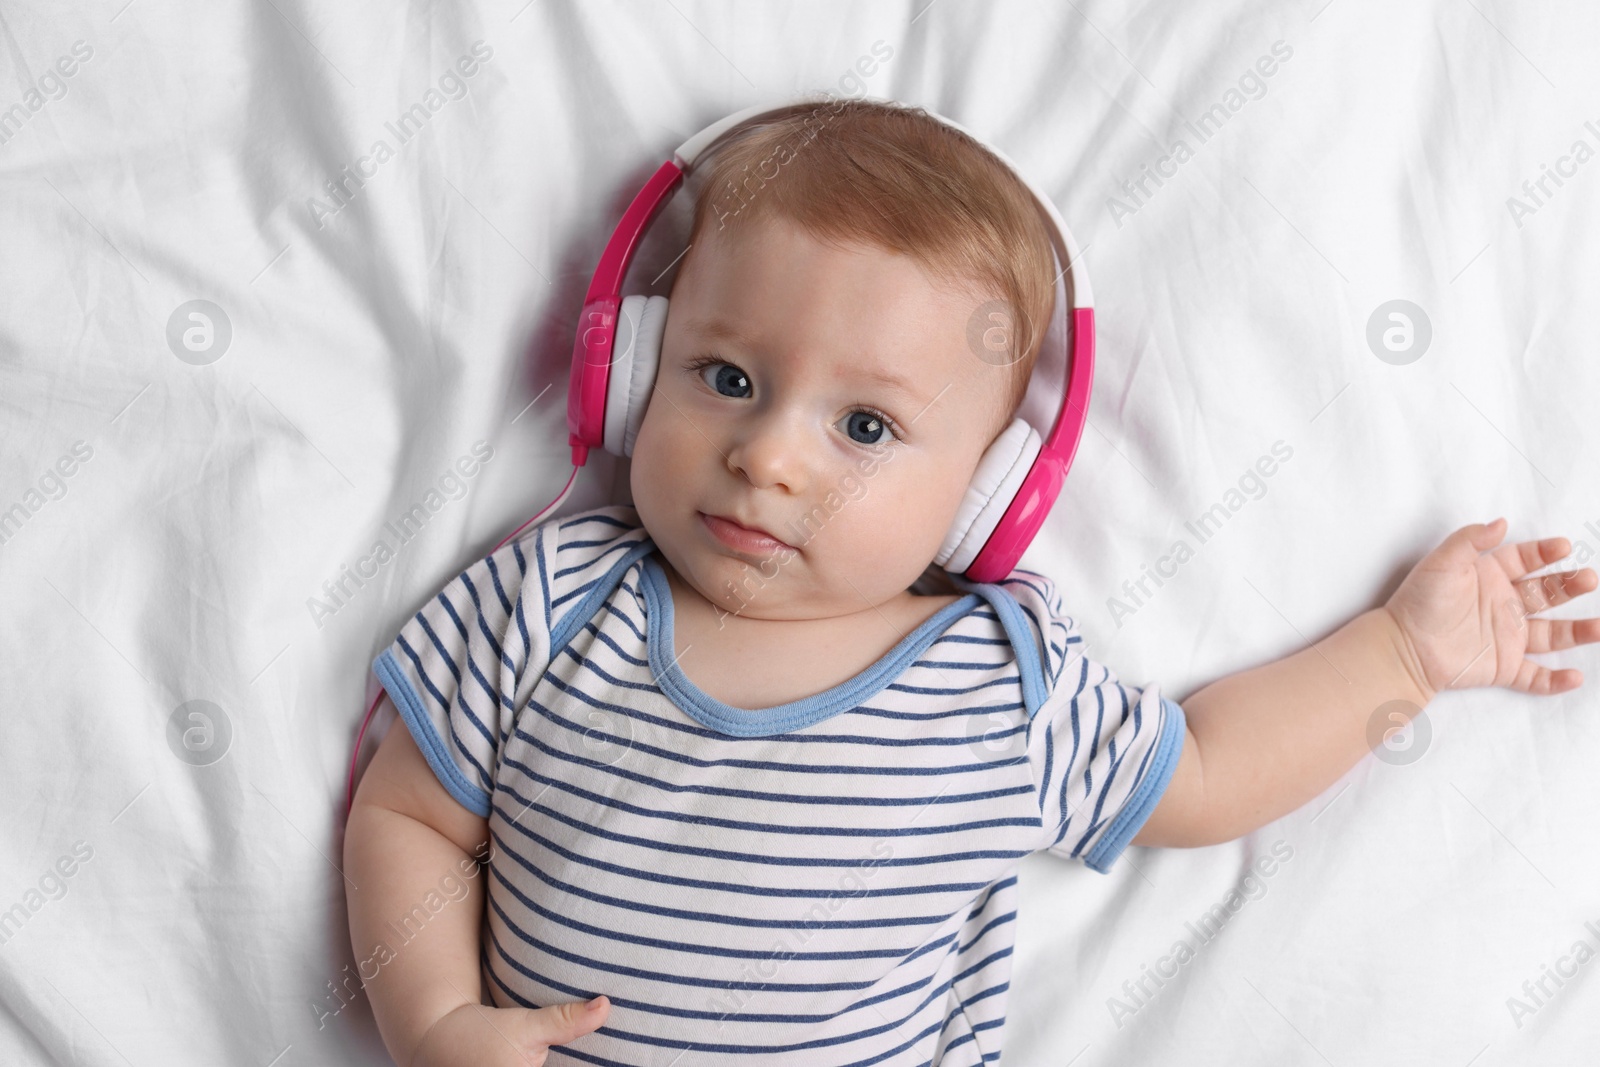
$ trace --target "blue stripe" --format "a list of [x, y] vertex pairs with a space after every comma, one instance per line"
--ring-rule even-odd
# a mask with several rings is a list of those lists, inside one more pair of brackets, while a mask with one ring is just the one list
[[1059, 785], [1058, 808], [1062, 816], [1061, 827], [1051, 847], [1058, 847], [1072, 825], [1073, 810], [1067, 795], [1071, 780], [1068, 771], [1076, 765], [1081, 742], [1081, 725], [1078, 713], [1078, 698], [1085, 687], [1089, 661], [1083, 659], [1080, 663], [1079, 679], [1069, 706], [1069, 718], [1072, 734], [1072, 750], [1068, 759], [1063, 762]]
[[966, 643], [1003, 646], [1010, 645], [1007, 638], [993, 638], [968, 635], [947, 634], [939, 638], [934, 644], [947, 643]]
[[[869, 705], [863, 705], [851, 711], [849, 715], [860, 715], [868, 717], [920, 722], [932, 722], [942, 719], [967, 718], [980, 713], [986, 714], [1000, 711], [1021, 709], [1023, 705], [1018, 701], [990, 705], [986, 704], [975, 708], [959, 709], [941, 712], [913, 712], [875, 708]], [[1012, 675], [1007, 680], [1014, 685], [1018, 683], [1017, 675]], [[1026, 727], [1019, 723], [1016, 732], [1025, 731]]]
[[[509, 616], [513, 610], [513, 605], [507, 596], [499, 573], [499, 569], [492, 555], [483, 560], [493, 581], [494, 589], [500, 602], [503, 614]], [[518, 574], [519, 588], [522, 576]], [[467, 576], [463, 575], [464, 581]], [[468, 583], [470, 588], [470, 579]]]
[[924, 695], [964, 695], [997, 685], [1016, 685], [1019, 681], [1019, 675], [1013, 674], [967, 687], [952, 688], [921, 686], [898, 682], [885, 687], [888, 690]]
[[[602, 523], [626, 531], [636, 528], [636, 526], [609, 515], [587, 513], [575, 517], [568, 521], [560, 524], [559, 529], [563, 530], [590, 522]], [[617, 505], [609, 505], [608, 507], [620, 507]]]
[[535, 547], [544, 612], [544, 625], [547, 635], [551, 628], [551, 613], [550, 594], [551, 586], [547, 571], [546, 559], [544, 549], [544, 536], [542, 526], [535, 539]]
[[553, 609], [562, 606], [568, 601], [586, 594], [593, 586], [595, 581], [599, 581], [599, 577], [552, 598], [551, 604]]

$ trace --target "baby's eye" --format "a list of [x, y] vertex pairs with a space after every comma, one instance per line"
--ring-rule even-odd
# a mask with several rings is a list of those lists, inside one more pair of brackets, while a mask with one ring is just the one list
[[846, 432], [856, 443], [864, 445], [877, 445], [886, 444], [895, 439], [893, 432], [885, 420], [870, 410], [856, 410], [840, 421], [846, 424]]
[[[718, 393], [732, 397], [743, 397], [749, 395], [750, 383], [746, 374], [731, 364], [710, 361], [701, 368], [700, 375]], [[706, 370], [713, 372], [708, 381]]]

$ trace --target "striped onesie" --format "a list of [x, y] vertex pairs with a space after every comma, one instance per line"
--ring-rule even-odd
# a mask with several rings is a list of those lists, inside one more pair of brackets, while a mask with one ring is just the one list
[[466, 569], [414, 614], [373, 667], [436, 776], [458, 802], [488, 819], [490, 842], [481, 964], [487, 999], [497, 1006], [537, 1007], [605, 994], [613, 1004], [605, 1026], [551, 1051], [547, 1063], [691, 1067], [756, 1062], [784, 1065], [971, 1065], [1000, 1061], [1016, 919], [1017, 866], [1042, 849], [1106, 872], [1152, 812], [1177, 763], [1185, 730], [1183, 710], [1153, 685], [1139, 690], [1082, 654], [1083, 642], [1048, 578], [1020, 568], [996, 584], [951, 577], [962, 597], [926, 620], [866, 671], [815, 696], [760, 710], [736, 709], [704, 694], [675, 663], [672, 595], [655, 548], [631, 505], [611, 505], [544, 522]]

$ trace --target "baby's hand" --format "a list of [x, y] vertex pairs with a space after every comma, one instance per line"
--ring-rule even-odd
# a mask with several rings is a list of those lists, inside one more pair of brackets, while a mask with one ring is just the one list
[[1553, 671], [1527, 660], [1524, 654], [1548, 652], [1600, 640], [1600, 619], [1554, 620], [1529, 617], [1594, 589], [1600, 581], [1591, 567], [1526, 579], [1522, 576], [1565, 557], [1572, 550], [1569, 541], [1559, 537], [1499, 546], [1505, 532], [1503, 519], [1459, 528], [1414, 567], [1385, 605], [1400, 627], [1414, 654], [1413, 676], [1429, 699], [1441, 689], [1499, 686], [1530, 693], [1554, 694], [1581, 686], [1582, 674], [1573, 668]]
[[609, 1000], [603, 1000], [592, 1011], [581, 1002], [573, 1002], [536, 1009], [487, 1007], [475, 1004], [462, 1005], [441, 1018], [427, 1032], [413, 1054], [410, 1067], [539, 1067], [545, 1062], [549, 1047], [569, 1042], [602, 1026], [609, 1013]]

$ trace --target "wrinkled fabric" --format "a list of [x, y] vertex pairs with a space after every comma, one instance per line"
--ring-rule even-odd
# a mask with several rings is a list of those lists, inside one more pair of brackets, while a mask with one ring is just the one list
[[[1091, 269], [1099, 331], [1090, 419], [1060, 500], [1021, 565], [1051, 577], [1097, 656], [1126, 678], [1157, 678], [1179, 704], [1210, 680], [1296, 652], [1385, 598], [1413, 563], [1457, 526], [1507, 515], [1510, 540], [1567, 535], [1581, 563], [1600, 549], [1587, 307], [1596, 282], [1600, 75], [1587, 53], [1600, 12], [1575, 2], [1529, 6], [1227, 3], [1190, 11], [1152, 3], [624, 4], [542, 0], [492, 5], [13, 3], [0, 13], [0, 777], [0, 1063], [384, 1064], [349, 938], [341, 851], [346, 767], [377, 683], [368, 666], [418, 604], [556, 496], [570, 474], [564, 414], [574, 323], [599, 252], [635, 191], [682, 140], [737, 108], [831, 90], [921, 103], [991, 139], [1057, 201]], [[1446, 693], [1429, 706], [1422, 759], [1365, 759], [1303, 808], [1236, 842], [1197, 850], [1130, 848], [1107, 877], [1037, 856], [1024, 861], [1005, 1063], [1465, 1062], [1536, 1044], [1540, 1063], [1583, 1063], [1596, 996], [1586, 963], [1600, 945], [1600, 862], [1589, 847], [1597, 736], [1592, 681], [1557, 698], [1487, 690]], [[629, 291], [668, 293], [689, 215], [683, 195], [646, 235]], [[626, 498], [627, 462], [592, 453], [561, 513]], [[1048, 422], [1062, 367], [1046, 357], [1022, 414]], [[1427, 315], [1430, 345], [1409, 363], [1382, 341], [1417, 344], [1419, 321], [1382, 310], [1399, 299]], [[1600, 677], [1584, 648], [1539, 658]]]

